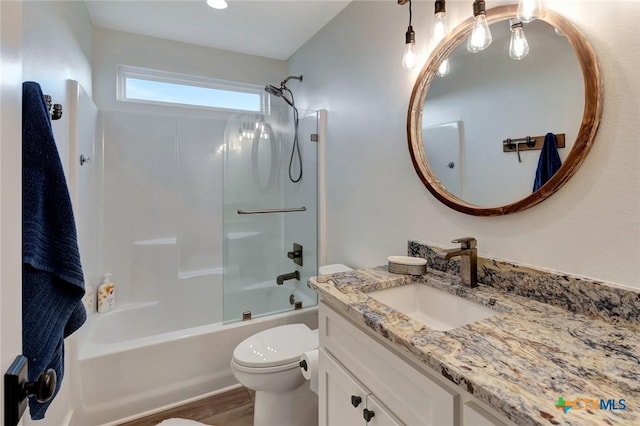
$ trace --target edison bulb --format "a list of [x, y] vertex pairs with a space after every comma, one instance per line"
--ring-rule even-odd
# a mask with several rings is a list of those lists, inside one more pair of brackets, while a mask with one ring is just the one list
[[509, 51], [509, 55], [512, 59], [516, 60], [520, 60], [527, 56], [529, 52], [529, 46], [521, 24], [515, 27], [510, 28], [512, 32], [510, 42]]
[[402, 66], [407, 69], [411, 70], [416, 66], [417, 60], [417, 56], [415, 50], [415, 43], [406, 43], [405, 50], [403, 55]]
[[449, 74], [450, 70], [450, 65], [448, 59], [445, 59], [440, 65], [438, 69], [437, 74], [439, 77], [443, 77]]
[[439, 12], [434, 15], [434, 23], [433, 32], [432, 36], [435, 43], [438, 43], [446, 36], [448, 29], [447, 30], [446, 16], [444, 12]]
[[540, 0], [520, 0], [518, 5], [517, 12], [517, 17], [521, 22], [527, 23], [533, 21], [539, 15], [541, 8]]
[[479, 14], [474, 19], [474, 23], [471, 35], [468, 37], [467, 46], [468, 51], [475, 53], [485, 49], [492, 43], [492, 36], [486, 18], [485, 14]]

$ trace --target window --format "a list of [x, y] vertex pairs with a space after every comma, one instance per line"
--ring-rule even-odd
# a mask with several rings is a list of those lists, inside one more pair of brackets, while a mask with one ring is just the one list
[[123, 101], [211, 108], [223, 110], [238, 110], [256, 112], [263, 112], [266, 99], [262, 86], [239, 83], [194, 76], [121, 65], [118, 68], [118, 88], [117, 99]]

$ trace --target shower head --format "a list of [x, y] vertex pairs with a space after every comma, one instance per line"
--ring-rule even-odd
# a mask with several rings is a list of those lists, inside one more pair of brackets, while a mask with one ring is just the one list
[[301, 75], [299, 76], [289, 76], [281, 82], [279, 88], [272, 85], [265, 85], [265, 91], [274, 96], [278, 97], [282, 97], [286, 100], [283, 96], [283, 89], [291, 93], [289, 89], [286, 86], [286, 84], [289, 80], [294, 79], [302, 82], [303, 76]]
[[283, 84], [281, 84], [280, 89], [272, 85], [265, 85], [265, 91], [270, 94], [277, 97], [281, 97], [289, 106], [294, 107], [293, 101], [284, 96], [284, 91], [288, 91], [290, 98], [291, 96], [293, 100], [293, 95], [289, 89]]
[[274, 96], [278, 97], [282, 97], [283, 95], [282, 88], [278, 88], [272, 85], [266, 85], [265, 87], [265, 91]]

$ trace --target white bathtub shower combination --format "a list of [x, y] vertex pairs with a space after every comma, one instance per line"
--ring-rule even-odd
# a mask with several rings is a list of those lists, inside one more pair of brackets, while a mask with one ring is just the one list
[[[79, 196], [80, 223], [87, 222], [83, 201], [92, 200], [91, 226], [80, 227], [82, 241], [95, 241], [83, 234], [98, 230], [100, 244], [81, 244], [82, 258], [92, 258], [86, 277], [94, 288], [101, 273], [112, 272], [116, 287], [116, 310], [103, 314], [93, 314], [78, 335], [76, 353], [72, 354], [70, 378], [75, 392], [73, 424], [85, 426], [109, 425], [237, 386], [230, 367], [233, 350], [239, 342], [263, 329], [300, 322], [317, 329], [316, 295], [306, 285], [306, 278], [317, 273], [316, 174], [316, 145], [302, 145], [306, 176], [300, 184], [288, 183], [286, 174], [268, 172], [280, 167], [289, 151], [290, 136], [286, 133], [269, 142], [254, 140], [252, 149], [243, 149], [239, 131], [249, 122], [285, 119], [285, 124], [272, 123], [274, 129], [287, 129], [288, 109], [272, 116], [255, 116], [166, 115], [112, 111], [102, 112], [91, 166], [80, 171], [92, 174], [98, 188], [81, 188]], [[306, 213], [238, 216], [237, 209], [262, 209], [306, 206]], [[287, 256], [294, 242], [304, 245], [304, 266], [296, 266]], [[317, 133], [317, 116], [310, 112], [301, 121], [301, 132]], [[275, 276], [298, 270], [302, 278], [276, 285]], [[251, 311], [253, 320], [239, 321], [245, 311]], [[302, 302], [303, 309], [293, 310], [293, 302]], [[271, 144], [269, 149], [258, 147], [257, 142]], [[261, 175], [254, 174], [255, 165], [261, 168]]]
[[162, 327], [174, 328], [167, 320], [167, 316], [154, 305], [120, 310], [91, 318], [79, 349], [77, 383], [80, 399], [74, 414], [74, 423], [83, 426], [107, 424], [178, 403], [237, 385], [229, 367], [234, 347], [243, 340], [258, 331], [285, 324], [304, 323], [313, 328], [317, 328], [317, 308], [313, 307], [264, 317], [254, 320], [223, 325], [219, 323], [171, 331], [163, 330]]

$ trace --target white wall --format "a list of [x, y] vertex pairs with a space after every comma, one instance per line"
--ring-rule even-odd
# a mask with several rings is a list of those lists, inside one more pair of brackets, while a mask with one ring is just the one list
[[[416, 238], [447, 247], [452, 238], [470, 235], [478, 238], [480, 254], [590, 277], [639, 288], [640, 230], [640, 169], [637, 165], [640, 154], [636, 133], [640, 90], [637, 70], [640, 65], [640, 40], [635, 28], [640, 19], [640, 4], [636, 1], [571, 1], [547, 0], [548, 5], [574, 22], [590, 41], [598, 54], [604, 79], [604, 110], [602, 123], [594, 146], [581, 168], [563, 188], [543, 203], [523, 212], [501, 217], [475, 217], [456, 212], [439, 203], [420, 182], [412, 166], [407, 147], [405, 124], [409, 98], [418, 69], [408, 72], [400, 66], [409, 10], [392, 2], [353, 2], [289, 59], [290, 73], [304, 73], [305, 79], [296, 94], [303, 107], [328, 109], [327, 148], [327, 195], [328, 261], [360, 266], [382, 264], [388, 255], [406, 253], [406, 239]], [[425, 59], [433, 7], [432, 2], [414, 2], [414, 22], [419, 51]], [[447, 2], [448, 14], [455, 24], [471, 15], [471, 3]]]
[[[45, 94], [51, 95], [54, 103], [61, 103], [63, 107], [63, 117], [52, 125], [59, 153], [66, 173], [69, 169], [69, 118], [64, 113], [67, 96], [67, 79], [78, 80], [90, 96], [92, 88], [91, 67], [90, 63], [92, 44], [92, 27], [84, 3], [75, 1], [25, 1], [23, 19], [23, 79], [39, 82]], [[71, 412], [70, 388], [73, 372], [69, 365], [69, 358], [67, 354], [63, 387], [47, 412], [45, 420], [38, 422], [39, 425], [61, 425], [66, 423]], [[74, 337], [66, 340], [66, 351], [68, 355], [75, 344]], [[31, 424], [30, 420], [25, 416], [25, 424]]]
[[101, 110], [113, 109], [140, 111], [135, 105], [116, 103], [116, 73], [117, 65], [121, 64], [239, 82], [259, 84], [275, 84], [283, 79], [287, 71], [286, 62], [282, 61], [177, 42], [96, 27], [93, 33], [93, 74], [95, 86], [95, 102]]
[[44, 93], [52, 96], [52, 102], [63, 104], [63, 117], [59, 120], [53, 121], [53, 130], [65, 172], [68, 172], [68, 142], [69, 122], [64, 113], [65, 102], [67, 94], [67, 79], [77, 80], [91, 97], [92, 91], [91, 59], [92, 45], [92, 27], [84, 3], [76, 1], [24, 1], [23, 77], [25, 81], [36, 81], [40, 84]]

